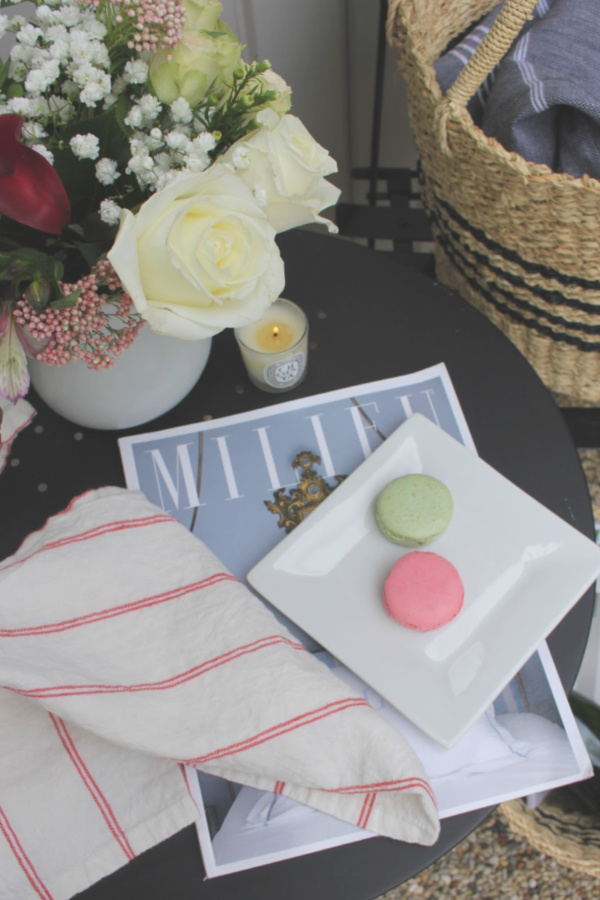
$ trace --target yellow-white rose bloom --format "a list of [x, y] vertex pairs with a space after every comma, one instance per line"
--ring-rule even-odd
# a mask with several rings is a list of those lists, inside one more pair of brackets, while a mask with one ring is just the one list
[[118, 235], [108, 257], [138, 311], [156, 332], [184, 339], [200, 339], [212, 336], [225, 328], [242, 326], [258, 319], [282, 292], [285, 283], [283, 262], [275, 241], [275, 232], [246, 184], [219, 163], [201, 173], [181, 177], [144, 203], [137, 214], [124, 209]]
[[324, 223], [332, 232], [337, 230], [333, 223], [319, 215], [322, 210], [335, 205], [341, 191], [324, 178], [337, 171], [337, 165], [325, 148], [317, 143], [299, 119], [291, 114], [279, 117], [273, 109], [264, 109], [257, 117], [260, 127], [230, 147], [220, 160], [229, 165], [247, 183], [263, 207], [271, 224], [279, 232], [313, 222]]

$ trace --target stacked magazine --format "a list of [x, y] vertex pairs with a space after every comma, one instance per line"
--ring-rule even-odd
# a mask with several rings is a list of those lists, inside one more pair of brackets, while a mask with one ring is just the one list
[[[413, 374], [292, 401], [235, 416], [162, 431], [121, 438], [119, 442], [127, 486], [142, 491], [153, 502], [183, 522], [240, 580], [305, 517], [311, 492], [316, 502], [325, 498], [414, 413], [421, 413], [476, 455], [474, 444], [447, 371], [442, 364]], [[546, 644], [542, 643], [485, 712], [455, 745], [448, 749], [432, 740], [338, 659], [290, 621], [285, 623], [334, 673], [357, 689], [412, 745], [427, 772], [442, 818], [526, 795], [533, 795], [592, 776], [592, 767]], [[198, 833], [208, 878], [371, 837], [370, 833], [279, 796], [232, 783], [188, 769], [188, 784], [198, 806]], [[299, 497], [299, 486], [309, 473], [311, 490]]]

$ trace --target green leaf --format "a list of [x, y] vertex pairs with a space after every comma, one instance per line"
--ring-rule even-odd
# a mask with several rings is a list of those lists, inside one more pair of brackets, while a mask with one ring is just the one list
[[2, 88], [8, 76], [9, 69], [10, 65], [10, 60], [7, 58], [0, 66], [0, 89]]
[[67, 295], [63, 295], [49, 304], [53, 308], [59, 310], [69, 309], [75, 306], [81, 294], [81, 290], [79, 289]]
[[23, 97], [24, 93], [23, 85], [13, 82], [8, 88], [5, 92], [7, 97], [7, 98], [11, 99], [17, 97]]

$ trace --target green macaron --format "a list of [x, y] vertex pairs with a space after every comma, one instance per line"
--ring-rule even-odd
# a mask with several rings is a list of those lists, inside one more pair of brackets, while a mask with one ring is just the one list
[[383, 489], [377, 497], [375, 510], [377, 525], [386, 538], [401, 545], [413, 547], [428, 543], [439, 537], [447, 529], [453, 514], [453, 501], [451, 493], [445, 484], [437, 478], [422, 474], [410, 474], [392, 480]]

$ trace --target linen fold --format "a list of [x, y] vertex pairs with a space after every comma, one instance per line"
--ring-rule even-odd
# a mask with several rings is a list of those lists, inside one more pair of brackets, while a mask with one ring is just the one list
[[357, 694], [310, 654], [257, 597], [229, 573], [207, 547], [175, 520], [134, 491], [109, 487], [85, 494], [27, 538], [15, 555], [0, 564], [0, 749], [3, 765], [0, 775], [0, 896], [68, 898], [196, 819], [181, 769], [182, 763], [255, 788], [277, 792], [349, 822], [396, 839], [431, 845], [440, 833], [434, 797], [421, 764], [406, 741]]

